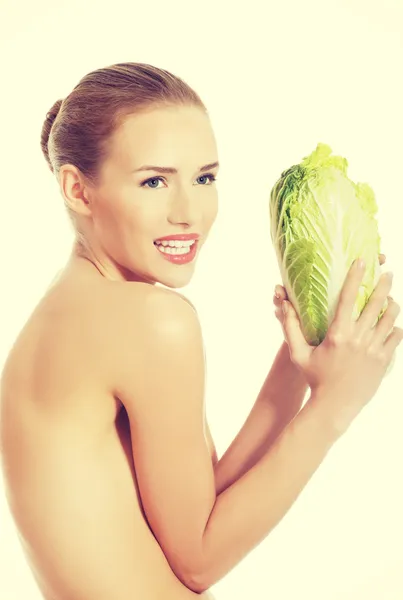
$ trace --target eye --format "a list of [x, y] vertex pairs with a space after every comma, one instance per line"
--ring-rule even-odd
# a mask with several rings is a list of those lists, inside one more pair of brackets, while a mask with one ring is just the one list
[[[163, 181], [163, 177], [154, 177], [149, 179], [148, 179], [141, 183], [141, 187], [148, 187], [151, 189], [157, 189], [159, 188], [155, 185], [147, 185], [156, 182]], [[198, 178], [199, 180], [209, 178], [210, 182], [211, 182], [210, 185], [216, 181], [216, 177], [213, 174], [209, 173], [210, 174], [203, 175]], [[202, 185], [207, 185], [203, 183]]]
[[[154, 177], [156, 178], [151, 178], [141, 183], [141, 187], [145, 187], [148, 184], [152, 182], [156, 182], [161, 181], [164, 179], [161, 177]], [[152, 189], [159, 189], [155, 186], [148, 186]]]
[[215, 180], [216, 182], [216, 178], [213, 174], [209, 173], [210, 174], [203, 175], [198, 178], [198, 179], [209, 178], [211, 183], [212, 184]]

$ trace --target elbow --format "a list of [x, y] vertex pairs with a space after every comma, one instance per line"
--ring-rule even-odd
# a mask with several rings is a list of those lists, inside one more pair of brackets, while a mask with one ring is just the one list
[[203, 573], [199, 572], [197, 574], [195, 573], [189, 574], [185, 577], [184, 577], [182, 581], [186, 587], [194, 593], [201, 594], [208, 590], [212, 586], [207, 583], [207, 579]]
[[200, 562], [197, 567], [183, 564], [177, 566], [173, 569], [176, 576], [188, 589], [197, 594], [201, 594], [209, 589], [212, 585], [207, 575], [207, 570]]

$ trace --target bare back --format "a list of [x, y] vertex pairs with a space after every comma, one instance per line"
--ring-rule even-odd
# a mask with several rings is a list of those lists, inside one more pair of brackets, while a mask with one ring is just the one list
[[[115, 383], [114, 358], [119, 354], [117, 331], [122, 328], [119, 300], [124, 292], [125, 283], [111, 282], [95, 275], [87, 266], [81, 272], [73, 270], [51, 288], [37, 307], [14, 344], [3, 371], [1, 405], [1, 443], [4, 478], [9, 504], [20, 534], [24, 550], [39, 587], [47, 600], [132, 600], [137, 597], [152, 600], [185, 600], [193, 598], [212, 599], [211, 593], [196, 594], [182, 584], [171, 569], [145, 518], [137, 485], [127, 412], [113, 392]], [[147, 294], [155, 292], [149, 284], [129, 283], [138, 289], [133, 307], [133, 319]], [[210, 449], [213, 457], [215, 450], [210, 437]]]

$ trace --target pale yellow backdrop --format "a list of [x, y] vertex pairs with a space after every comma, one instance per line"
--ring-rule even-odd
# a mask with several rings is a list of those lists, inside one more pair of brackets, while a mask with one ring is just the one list
[[[340, 0], [298, 0], [233, 2], [229, 0], [128, 2], [40, 1], [34, 3], [3, 0], [0, 7], [1, 37], [1, 193], [0, 248], [1, 265], [0, 360], [1, 365], [20, 327], [69, 252], [72, 236], [58, 190], [39, 149], [40, 131], [45, 115], [56, 99], [63, 98], [87, 71], [117, 62], [147, 62], [174, 72], [196, 88], [209, 108], [216, 133], [222, 167], [219, 177], [220, 211], [210, 239], [203, 251], [192, 283], [182, 290], [195, 303], [202, 321], [208, 361], [207, 411], [220, 456], [246, 419], [282, 338], [272, 312], [271, 297], [280, 276], [269, 237], [268, 193], [281, 171], [311, 152], [320, 140], [350, 160], [350, 177], [372, 184], [380, 207], [379, 222], [389, 268], [395, 272], [394, 297], [403, 305], [403, 245], [402, 122], [403, 0]], [[243, 562], [213, 588], [218, 600], [403, 600], [403, 587], [402, 384], [403, 350], [392, 371], [371, 404], [331, 452], [284, 520]], [[24, 560], [0, 486], [0, 600], [41, 600]]]

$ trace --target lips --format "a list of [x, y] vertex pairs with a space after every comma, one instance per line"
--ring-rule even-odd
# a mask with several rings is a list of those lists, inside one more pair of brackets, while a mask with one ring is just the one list
[[177, 265], [181, 265], [186, 264], [193, 261], [197, 253], [198, 241], [197, 239], [194, 244], [192, 244], [188, 252], [180, 253], [168, 253], [161, 250], [162, 246], [161, 244], [157, 244], [154, 242], [156, 249], [161, 257], [162, 258], [172, 263]]
[[199, 234], [195, 233], [191, 233], [189, 234], [177, 234], [169, 236], [162, 237], [155, 240], [154, 239], [154, 244], [155, 242], [168, 241], [172, 240], [173, 241], [177, 240], [179, 241], [198, 240], [200, 236]]

